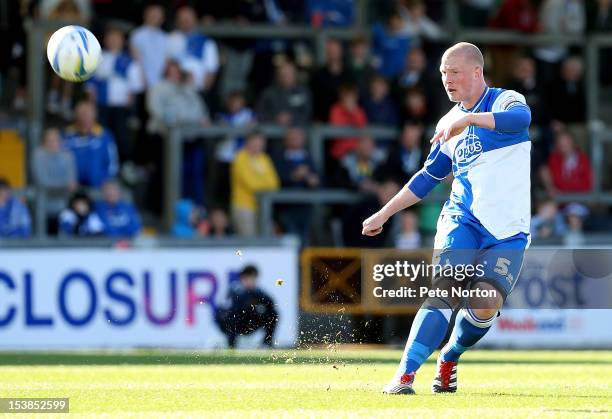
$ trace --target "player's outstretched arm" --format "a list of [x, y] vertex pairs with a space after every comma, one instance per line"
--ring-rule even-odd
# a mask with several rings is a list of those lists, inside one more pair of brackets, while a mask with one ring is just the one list
[[374, 236], [378, 234], [382, 231], [384, 223], [393, 215], [398, 212], [419, 202], [421, 199], [417, 196], [407, 187], [403, 187], [392, 199], [377, 212], [364, 221], [362, 227], [362, 234], [368, 236]]

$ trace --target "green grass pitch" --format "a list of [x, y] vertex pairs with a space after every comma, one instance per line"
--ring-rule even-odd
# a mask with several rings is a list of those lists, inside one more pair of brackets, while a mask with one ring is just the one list
[[304, 350], [231, 352], [227, 351], [199, 352], [165, 351], [93, 352], [37, 354], [0, 353], [0, 397], [70, 397], [70, 412], [90, 416], [109, 416], [159, 418], [172, 416], [193, 417], [365, 417], [423, 418], [560, 417], [612, 417], [612, 351], [473, 351], [465, 354], [459, 369], [458, 381], [459, 391], [453, 395], [433, 395], [429, 390], [435, 367], [433, 355], [418, 373], [415, 387], [417, 396], [384, 396], [380, 389], [392, 375], [401, 353], [387, 350], [331, 350]]

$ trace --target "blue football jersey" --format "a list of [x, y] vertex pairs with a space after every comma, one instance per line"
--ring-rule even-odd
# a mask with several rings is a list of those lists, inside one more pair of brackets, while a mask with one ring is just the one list
[[[421, 172], [423, 177], [432, 182], [439, 182], [452, 172], [454, 177], [451, 194], [442, 211], [443, 214], [464, 215], [471, 217], [477, 221], [499, 240], [521, 233], [529, 233], [530, 219], [530, 159], [531, 145], [527, 128], [520, 129], [515, 132], [502, 132], [470, 125], [463, 132], [441, 144], [434, 144]], [[440, 119], [436, 127], [436, 133], [467, 113], [490, 112], [503, 112], [515, 106], [527, 106], [523, 95], [515, 91], [487, 87], [476, 105], [471, 109], [465, 109], [459, 103]]]

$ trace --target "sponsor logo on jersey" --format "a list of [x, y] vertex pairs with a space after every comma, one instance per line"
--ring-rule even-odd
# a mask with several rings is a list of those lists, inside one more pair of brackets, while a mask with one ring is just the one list
[[470, 165], [481, 155], [483, 150], [481, 141], [477, 135], [470, 131], [464, 138], [460, 140], [455, 150], [455, 164], [457, 173], [467, 170]]

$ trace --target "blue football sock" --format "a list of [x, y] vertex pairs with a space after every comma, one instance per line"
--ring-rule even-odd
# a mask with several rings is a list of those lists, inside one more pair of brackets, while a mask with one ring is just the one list
[[428, 307], [419, 309], [413, 322], [406, 346], [399, 368], [400, 373], [409, 373], [417, 371], [418, 369], [440, 344], [444, 338], [448, 328], [451, 310]]
[[475, 345], [490, 329], [496, 316], [487, 320], [482, 320], [478, 319], [467, 309], [460, 309], [457, 315], [451, 336], [448, 342], [441, 351], [442, 360], [457, 362], [461, 354], [471, 347]]

